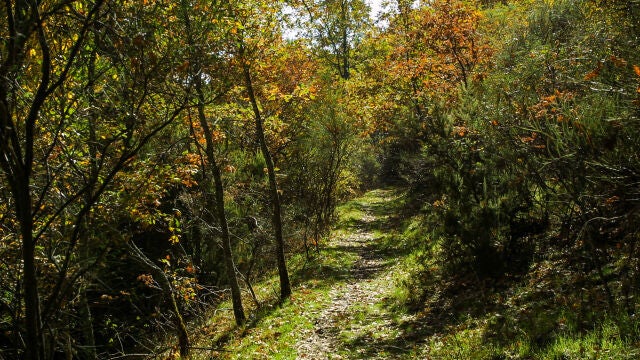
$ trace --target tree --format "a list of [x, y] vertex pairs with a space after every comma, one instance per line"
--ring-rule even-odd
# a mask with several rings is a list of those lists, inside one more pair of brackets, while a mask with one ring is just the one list
[[228, 7], [229, 16], [237, 22], [230, 32], [237, 35], [236, 40], [236, 48], [234, 54], [236, 63], [240, 72], [241, 82], [244, 86], [249, 100], [249, 104], [252, 109], [257, 141], [261, 152], [265, 160], [269, 184], [269, 191], [272, 210], [272, 220], [275, 242], [275, 253], [280, 283], [280, 296], [283, 301], [291, 295], [291, 287], [285, 257], [281, 201], [273, 158], [265, 136], [264, 121], [255, 91], [251, 66], [258, 62], [259, 56], [270, 41], [281, 38], [276, 21], [277, 8], [270, 4], [258, 2], [251, 7], [245, 6]]
[[308, 29], [308, 37], [313, 40], [321, 58], [325, 59], [338, 73], [342, 79], [349, 79], [352, 72], [354, 55], [353, 50], [361, 40], [370, 25], [369, 13], [370, 8], [363, 0], [299, 0], [296, 4], [300, 11], [306, 15], [306, 20], [303, 20], [304, 16], [299, 16], [299, 26]]
[[421, 122], [425, 121], [428, 114], [427, 103], [432, 102], [454, 100], [459, 85], [468, 86], [474, 69], [488, 60], [491, 53], [490, 48], [482, 42], [478, 29], [481, 14], [472, 4], [464, 1], [434, 1], [414, 9], [407, 1], [398, 1], [397, 14], [391, 15], [389, 27], [384, 33], [385, 41], [394, 45], [387, 58], [386, 66], [390, 71], [389, 81], [397, 88], [402, 87], [406, 88], [399, 91], [409, 95], [408, 100], [415, 111], [415, 115]]
[[[207, 77], [209, 88], [218, 83], [217, 74], [209, 72], [208, 69], [214, 68], [213, 64], [208, 64], [206, 60], [215, 61], [214, 57], [205, 55], [220, 50], [212, 46], [216, 42], [210, 29], [202, 26], [191, 18], [191, 12], [187, 7], [187, 3], [183, 0], [182, 5], [183, 20], [186, 32], [186, 44], [190, 50], [187, 67], [188, 77], [195, 90], [195, 104], [197, 111], [198, 128], [202, 131], [195, 132], [196, 127], [192, 124], [192, 135], [196, 138], [194, 143], [201, 147], [198, 137], [204, 137], [205, 142], [203, 150], [206, 158], [206, 168], [213, 178], [215, 199], [211, 198], [210, 194], [204, 193], [208, 209], [214, 207], [220, 226], [221, 239], [228, 281], [231, 291], [234, 315], [237, 324], [242, 325], [246, 320], [243, 308], [240, 288], [238, 283], [231, 245], [230, 233], [226, 213], [224, 195], [224, 186], [221, 173], [222, 173], [215, 151], [221, 137], [214, 138], [215, 134], [220, 134], [217, 130], [213, 130], [209, 123], [212, 119], [207, 117], [205, 108], [208, 103], [204, 79]], [[219, 91], [221, 95], [227, 90], [228, 86], [223, 82]], [[207, 19], [204, 12], [200, 13], [206, 22], [211, 23], [211, 19]], [[209, 13], [216, 13], [209, 8]], [[198, 26], [196, 34], [194, 26]], [[212, 217], [206, 217], [212, 222]], [[218, 19], [214, 15], [213, 19]]]
[[[21, 276], [16, 279], [21, 288], [12, 295], [23, 301], [24, 319], [18, 310], [14, 322], [24, 321], [25, 335], [24, 356], [29, 359], [42, 359], [52, 357], [58, 346], [56, 322], [62, 321], [60, 309], [69, 305], [67, 300], [76, 290], [78, 283], [103, 257], [78, 257], [78, 246], [87, 251], [88, 241], [95, 236], [89, 224], [102, 218], [106, 209], [99, 201], [104, 195], [113, 191], [112, 185], [151, 139], [165, 128], [181, 113], [185, 104], [180, 99], [170, 104], [159, 100], [163, 95], [172, 92], [172, 84], [164, 80], [171, 65], [170, 56], [163, 63], [157, 62], [159, 53], [171, 47], [155, 38], [153, 32], [131, 37], [121, 32], [124, 27], [114, 26], [116, 12], [139, 11], [136, 7], [107, 8], [102, 0], [95, 1], [19, 2], [3, 2], [2, 59], [0, 70], [0, 159], [2, 185], [8, 189], [10, 207], [4, 216], [12, 224], [4, 229], [3, 243], [19, 242], [21, 247]], [[109, 246], [94, 247], [102, 255]]]
[[[35, 157], [36, 135], [39, 129], [40, 113], [48, 98], [58, 90], [67, 80], [71, 68], [95, 20], [102, 5], [102, 0], [90, 5], [88, 11], [83, 15], [78, 13], [77, 32], [51, 33], [49, 27], [45, 28], [45, 24], [55, 24], [59, 19], [65, 3], [59, 2], [40, 7], [34, 2], [4, 2], [5, 17], [3, 27], [2, 56], [4, 60], [0, 66], [0, 164], [4, 173], [4, 180], [8, 183], [13, 200], [13, 210], [20, 229], [20, 241], [22, 249], [22, 267], [23, 277], [26, 338], [25, 355], [27, 359], [40, 359], [45, 357], [45, 341], [43, 331], [40, 298], [38, 287], [36, 256], [36, 246], [39, 238], [35, 220], [39, 209], [33, 207], [44, 194], [36, 194], [34, 204], [34, 194], [32, 188]], [[24, 77], [32, 76], [32, 82], [22, 84], [34, 93], [22, 101], [22, 91], [11, 79], [20, 80]], [[25, 69], [27, 58], [40, 53], [39, 70], [32, 65], [26, 69], [34, 71], [28, 74]], [[56, 46], [53, 39], [67, 44], [67, 52], [55, 54]], [[62, 66], [55, 66], [53, 55], [62, 55], [64, 60]]]
[[267, 168], [269, 183], [269, 190], [271, 198], [272, 208], [272, 221], [274, 229], [274, 234], [276, 242], [276, 257], [280, 282], [280, 296], [283, 300], [287, 298], [291, 295], [291, 287], [289, 279], [284, 251], [284, 241], [282, 225], [282, 213], [280, 197], [273, 160], [265, 138], [262, 116], [258, 105], [253, 86], [251, 75], [250, 64], [244, 57], [244, 48], [242, 44], [239, 52], [242, 65], [242, 69], [244, 76], [244, 81], [254, 115], [255, 121], [256, 132], [261, 151], [265, 160]]
[[138, 262], [151, 271], [151, 272], [158, 283], [165, 299], [170, 305], [170, 311], [173, 313], [175, 325], [177, 329], [179, 349], [180, 356], [185, 357], [189, 355], [190, 347], [190, 342], [188, 332], [177, 302], [175, 296], [175, 291], [166, 273], [156, 264], [152, 260], [148, 258], [146, 254], [131, 241], [128, 245], [132, 255]]

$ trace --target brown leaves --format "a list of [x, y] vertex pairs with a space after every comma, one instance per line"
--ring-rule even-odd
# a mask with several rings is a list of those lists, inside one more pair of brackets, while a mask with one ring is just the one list
[[466, 126], [455, 126], [453, 129], [452, 133], [453, 135], [457, 135], [459, 137], [463, 137], [468, 134], [469, 130]]
[[154, 287], [155, 281], [153, 278], [153, 276], [149, 274], [140, 274], [136, 279], [141, 282], [145, 285], [149, 287]]
[[625, 59], [617, 57], [618, 56], [612, 55], [609, 58], [609, 60], [615, 67], [622, 68], [626, 67], [628, 63]]
[[180, 65], [176, 68], [176, 71], [181, 73], [185, 73], [189, 68], [190, 64], [189, 60], [186, 60]]
[[603, 67], [603, 63], [601, 62], [599, 62], [594, 70], [593, 70], [584, 76], [584, 80], [587, 81], [593, 80], [595, 78], [599, 76], [601, 71]]
[[[633, 68], [634, 73], [640, 78], [640, 67], [638, 65], [634, 65]], [[640, 94], [640, 86], [638, 86], [638, 88], [636, 90], [637, 93]], [[640, 104], [636, 104], [636, 105], [640, 105]]]

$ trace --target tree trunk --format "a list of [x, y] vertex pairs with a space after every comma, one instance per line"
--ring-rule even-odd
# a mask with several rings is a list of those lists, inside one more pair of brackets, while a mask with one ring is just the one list
[[[205, 153], [208, 163], [207, 169], [211, 172], [214, 181], [215, 193], [215, 204], [211, 204], [210, 196], [206, 196], [207, 209], [215, 208], [215, 212], [220, 223], [221, 233], [221, 239], [228, 282], [231, 290], [233, 308], [235, 320], [237, 325], [243, 325], [246, 321], [242, 303], [241, 292], [237, 278], [231, 245], [230, 236], [226, 214], [224, 198], [224, 185], [222, 180], [220, 168], [216, 158], [215, 149], [215, 144], [212, 137], [212, 132], [205, 114], [205, 95], [203, 89], [203, 83], [201, 75], [200, 58], [201, 55], [193, 52], [191, 58], [193, 66], [192, 71], [197, 98], [197, 106], [199, 123], [202, 129], [206, 144]], [[182, 7], [189, 48], [194, 51], [199, 46], [195, 42], [192, 35], [191, 21], [189, 15], [189, 4], [185, 1], [181, 2]]]
[[24, 299], [25, 313], [26, 342], [25, 357], [28, 360], [37, 360], [44, 359], [44, 340], [41, 323], [40, 303], [37, 280], [37, 271], [35, 261], [35, 243], [33, 237], [33, 220], [30, 210], [30, 196], [27, 189], [19, 201], [21, 204], [18, 212], [20, 221], [22, 238], [22, 247]]
[[341, 58], [342, 66], [342, 70], [341, 72], [342, 78], [346, 80], [350, 78], [350, 66], [349, 61], [350, 53], [350, 46], [348, 38], [348, 33], [347, 24], [349, 21], [349, 5], [347, 1], [343, 0], [341, 3], [341, 27], [342, 25], [341, 34], [341, 38], [342, 60]]
[[[243, 325], [246, 320], [243, 308], [241, 293], [235, 270], [235, 266], [231, 246], [230, 235], [226, 215], [224, 197], [224, 187], [219, 166], [214, 151], [214, 144], [210, 127], [206, 118], [204, 109], [205, 101], [201, 81], [198, 79], [195, 86], [198, 97], [198, 113], [200, 124], [203, 130], [206, 143], [206, 148], [205, 150], [208, 162], [208, 167], [212, 174], [215, 188], [215, 208], [220, 225], [221, 231], [221, 237], [225, 264], [229, 285], [231, 289], [232, 301], [235, 320], [237, 325]], [[211, 205], [209, 200], [207, 200], [208, 205]]]
[[190, 343], [186, 326], [182, 317], [176, 300], [174, 296], [172, 287], [165, 273], [158, 267], [156, 266], [151, 268], [153, 272], [156, 276], [166, 299], [170, 305], [170, 309], [174, 315], [174, 323], [177, 329], [178, 342], [180, 354], [181, 357], [187, 357], [189, 353]]
[[[93, 328], [93, 320], [87, 296], [87, 291], [86, 289], [89, 284], [83, 284], [79, 290], [80, 305], [79, 314], [79, 321], [81, 330], [83, 337], [83, 349], [81, 358], [90, 359], [97, 359], [94, 329]], [[99, 151], [95, 124], [99, 116], [92, 111], [87, 117], [88, 139], [87, 144], [91, 161], [90, 165], [89, 180], [91, 186], [86, 192], [84, 200], [87, 207], [92, 203], [95, 192], [95, 186], [99, 177], [99, 164], [98, 155]], [[79, 254], [83, 261], [88, 261], [94, 253], [95, 249], [91, 249], [90, 238], [88, 232], [91, 227], [90, 213], [80, 223], [84, 229], [80, 232], [82, 235], [79, 241]], [[88, 81], [87, 88], [89, 93], [93, 93], [95, 81], [97, 78], [95, 67], [97, 56], [95, 49], [90, 55], [87, 64], [87, 69]], [[86, 276], [85, 281], [89, 282], [92, 276]], [[91, 101], [95, 106], [95, 101], [92, 97]]]
[[286, 263], [284, 251], [284, 244], [282, 226], [280, 197], [279, 196], [276, 176], [273, 161], [266, 143], [261, 115], [253, 89], [249, 65], [243, 61], [243, 71], [247, 90], [254, 114], [257, 137], [260, 144], [261, 151], [266, 161], [269, 183], [270, 193], [273, 211], [272, 220], [276, 242], [275, 253], [277, 262], [281, 289], [280, 290], [281, 301], [287, 298], [291, 295], [291, 288]]
[[86, 289], [83, 287], [80, 291], [80, 309], [79, 313], [81, 330], [84, 342], [83, 344], [84, 350], [82, 351], [83, 355], [80, 359], [86, 359], [88, 360], [97, 359], [95, 339], [93, 324], [93, 319], [88, 301]]
[[225, 265], [227, 272], [228, 279], [231, 290], [233, 308], [235, 320], [237, 325], [243, 325], [246, 320], [243, 308], [241, 293], [236, 274], [232, 251], [231, 248], [230, 237], [226, 215], [224, 201], [224, 193], [220, 171], [216, 163], [210, 160], [210, 166], [213, 174], [215, 186], [215, 197], [216, 201], [215, 205], [220, 224]]

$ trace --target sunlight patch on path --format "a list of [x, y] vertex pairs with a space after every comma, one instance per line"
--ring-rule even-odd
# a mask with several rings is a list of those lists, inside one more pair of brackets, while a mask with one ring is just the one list
[[[330, 304], [315, 317], [313, 329], [306, 329], [296, 347], [299, 359], [311, 359], [315, 360], [356, 358], [377, 359], [387, 358], [384, 348], [380, 348], [377, 343], [397, 336], [392, 319], [383, 311], [375, 306], [383, 300], [384, 284], [390, 284], [393, 280], [388, 269], [389, 263], [375, 247], [376, 236], [372, 225], [385, 215], [374, 215], [373, 207], [376, 203], [362, 206], [364, 213], [356, 224], [351, 226], [351, 231], [333, 240], [328, 247], [357, 254], [358, 258], [350, 270], [345, 284], [331, 289], [329, 293]], [[383, 192], [377, 202], [384, 202], [388, 199]]]

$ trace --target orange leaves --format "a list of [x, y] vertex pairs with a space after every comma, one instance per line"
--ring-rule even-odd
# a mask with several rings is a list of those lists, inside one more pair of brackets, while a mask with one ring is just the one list
[[[184, 301], [188, 301], [193, 300], [196, 298], [198, 288], [202, 287], [197, 283], [196, 279], [188, 277], [176, 277], [173, 282], [176, 290], [180, 296]], [[191, 265], [188, 265], [188, 269], [190, 266], [192, 271], [195, 271]]]
[[561, 107], [574, 98], [574, 94], [569, 91], [562, 91], [556, 90], [553, 94], [542, 97], [538, 103], [530, 107], [530, 109], [536, 119], [548, 118], [549, 119], [554, 119], [558, 122], [562, 122], [565, 121], [565, 117], [562, 113]]
[[463, 137], [469, 133], [469, 129], [465, 126], [455, 126], [453, 129], [452, 134], [456, 135], [460, 137]]
[[555, 104], [558, 97], [558, 92], [555, 93], [555, 94], [547, 96], [542, 98], [542, 103], [547, 104]]
[[529, 133], [531, 134], [527, 136], [522, 136], [520, 137], [520, 141], [531, 146], [532, 148], [537, 149], [545, 149], [546, 145], [542, 143], [543, 139], [538, 135], [540, 134], [534, 131], [534, 132]]
[[[614, 69], [624, 69], [626, 73], [629, 69], [629, 65], [628, 61], [623, 58], [611, 55], [607, 58], [603, 59], [598, 62], [595, 68], [584, 76], [583, 79], [586, 81], [590, 81], [602, 75], [603, 75], [603, 71], [607, 71], [609, 73]], [[640, 67], [634, 64], [631, 69], [636, 76], [640, 78]], [[640, 93], [640, 86], [637, 90], [638, 93]], [[629, 76], [625, 74], [621, 76]], [[612, 76], [610, 75], [604, 75], [607, 76]]]
[[538, 136], [538, 133], [536, 132], [531, 132], [531, 135], [529, 136], [524, 136], [519, 139], [524, 143], [530, 143], [536, 140]]
[[212, 133], [212, 139], [214, 143], [222, 143], [226, 138], [226, 134], [223, 132], [219, 130], [214, 130]]
[[177, 165], [175, 169], [176, 176], [179, 180], [182, 185], [188, 188], [197, 185], [197, 183], [194, 179], [194, 175], [198, 173], [199, 170], [202, 165], [202, 158], [198, 154], [187, 152], [177, 159], [176, 163]]
[[190, 274], [195, 274], [196, 272], [196, 271], [193, 265], [192, 264], [188, 264], [186, 268], [185, 269], [186, 272]]
[[[203, 131], [201, 124], [198, 122], [193, 122], [187, 117], [184, 121], [186, 125], [190, 127], [192, 131], [192, 135], [195, 140], [201, 145], [206, 145], [206, 137]], [[211, 139], [214, 144], [218, 144], [222, 143], [228, 138], [224, 130], [218, 128], [214, 128], [211, 132]], [[200, 159], [197, 159], [192, 156], [190, 156], [188, 160], [189, 163], [194, 164], [199, 163]], [[214, 119], [218, 116], [216, 115], [208, 116], [208, 118]]]
[[446, 208], [447, 206], [447, 195], [445, 194], [443, 194], [440, 199], [435, 200], [432, 204], [433, 207], [436, 208]]
[[189, 68], [190, 64], [189, 60], [186, 60], [180, 65], [176, 68], [176, 71], [181, 73], [185, 73]]
[[[462, 1], [440, 1], [431, 2], [426, 6], [415, 9], [404, 9], [409, 14], [400, 14], [391, 23], [385, 39], [393, 44], [393, 49], [388, 56], [388, 67], [392, 79], [410, 82], [416, 97], [437, 97], [447, 99], [456, 99], [452, 94], [459, 85], [474, 81], [482, 81], [485, 77], [480, 71], [490, 58], [492, 51], [477, 30], [482, 14], [471, 5]], [[406, 20], [407, 15], [412, 21]]]
[[628, 63], [627, 62], [625, 59], [617, 57], [618, 56], [612, 55], [609, 58], [610, 61], [615, 67], [622, 68], [626, 67]]
[[584, 80], [587, 81], [593, 80], [595, 78], [599, 76], [601, 71], [603, 67], [603, 63], [601, 62], [599, 62], [595, 69], [590, 72], [584, 76]]
[[[640, 67], [638, 65], [634, 65], [633, 68], [634, 73], [640, 78]], [[637, 93], [640, 94], [640, 84], [636, 90]]]
[[198, 155], [194, 153], [187, 153], [182, 157], [181, 161], [187, 164], [192, 165], [200, 166], [201, 164], [201, 157]]
[[271, 55], [254, 64], [256, 71], [255, 76], [265, 84], [256, 88], [259, 96], [267, 100], [261, 103], [269, 113], [280, 114], [284, 111], [295, 111], [297, 107], [315, 98], [318, 86], [313, 81], [318, 65], [305, 47], [294, 44], [280, 43], [275, 43]]
[[620, 197], [616, 195], [609, 197], [604, 200], [605, 205], [610, 206], [614, 205], [615, 204], [620, 201]]
[[181, 181], [181, 182], [184, 186], [189, 188], [194, 186], [198, 184], [197, 183], [194, 179], [190, 178], [183, 178]]

